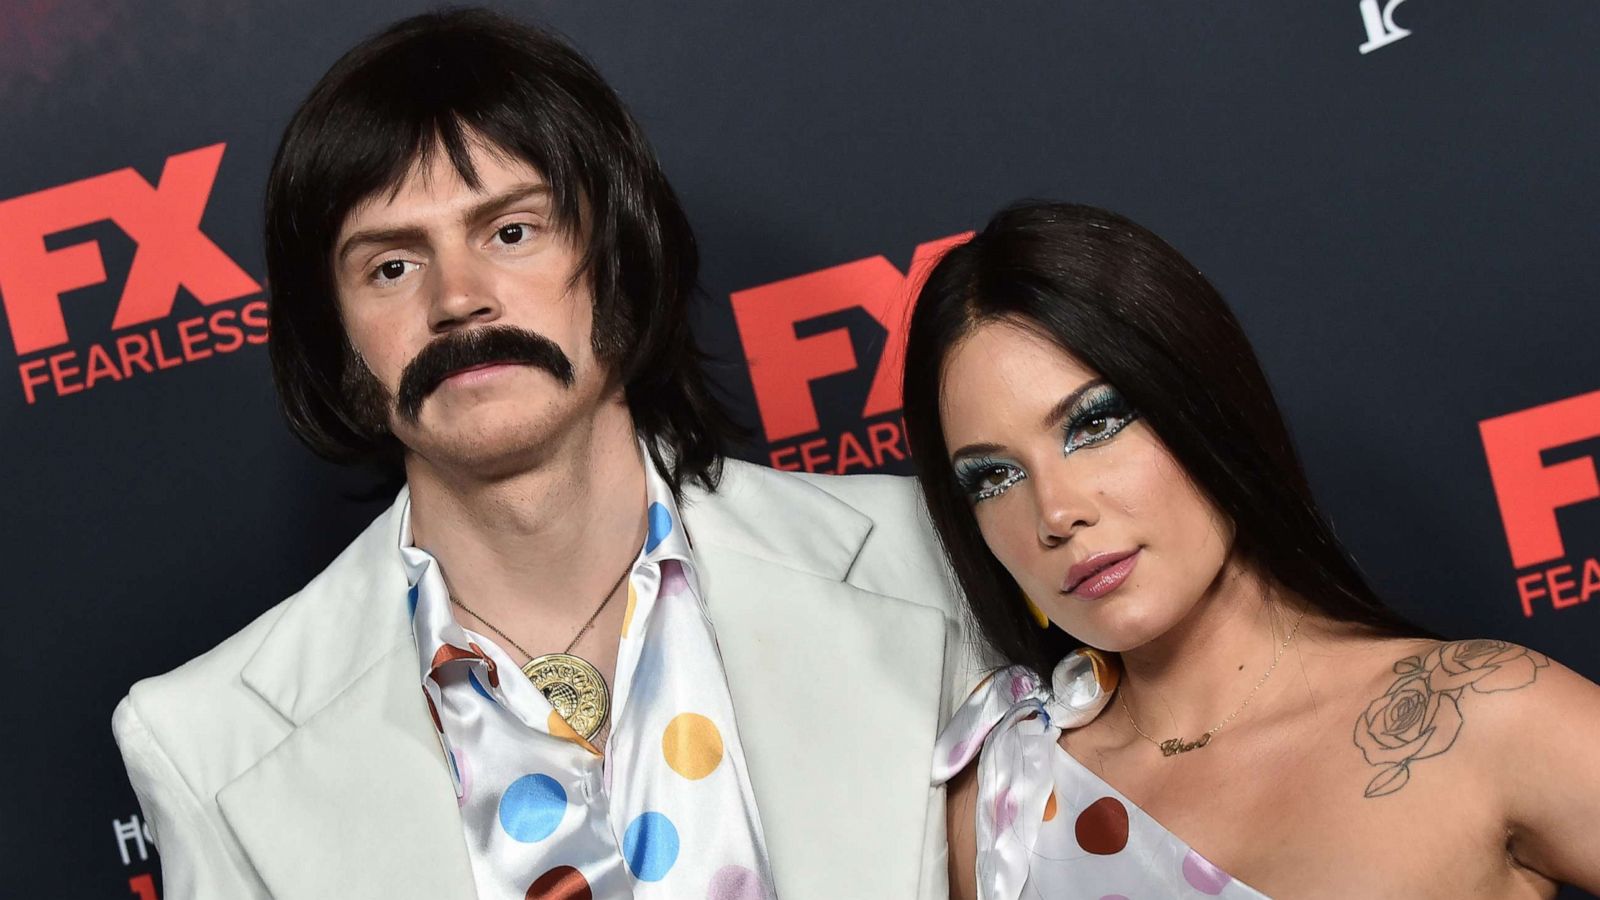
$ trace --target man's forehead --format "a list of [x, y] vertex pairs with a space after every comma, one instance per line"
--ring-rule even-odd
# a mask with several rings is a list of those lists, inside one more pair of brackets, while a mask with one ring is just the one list
[[548, 196], [548, 182], [538, 168], [511, 152], [480, 137], [473, 137], [466, 146], [467, 157], [460, 160], [453, 157], [437, 139], [419, 149], [393, 182], [382, 185], [351, 207], [343, 222], [341, 234], [349, 232], [366, 221], [431, 211], [442, 212], [465, 209], [504, 192], [526, 186], [538, 186], [546, 188], [540, 195]]

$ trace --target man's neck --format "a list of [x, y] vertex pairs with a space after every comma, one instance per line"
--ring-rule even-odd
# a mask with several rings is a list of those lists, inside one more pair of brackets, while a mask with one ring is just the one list
[[510, 476], [483, 479], [414, 459], [407, 464], [413, 542], [439, 560], [450, 593], [536, 654], [560, 649], [577, 624], [588, 618], [605, 593], [635, 558], [645, 536], [645, 464], [625, 405], [608, 403], [581, 434], [569, 435], [541, 453], [537, 462]]

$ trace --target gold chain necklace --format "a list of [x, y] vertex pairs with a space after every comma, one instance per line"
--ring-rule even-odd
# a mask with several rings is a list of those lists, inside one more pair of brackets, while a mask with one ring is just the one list
[[1245, 710], [1258, 690], [1270, 677], [1290, 644], [1294, 639], [1306, 614], [1304, 609], [1275, 653], [1272, 663], [1250, 691], [1243, 702], [1233, 713], [1193, 741], [1187, 741], [1180, 737], [1159, 741], [1144, 731], [1135, 719], [1128, 700], [1126, 686], [1119, 692], [1121, 703], [1130, 724], [1139, 735], [1160, 749], [1165, 757], [1169, 757], [1207, 746], [1215, 735]]
[[590, 740], [600, 731], [609, 713], [609, 689], [599, 670], [585, 659], [571, 654], [572, 650], [590, 629], [633, 569], [631, 560], [586, 622], [561, 652], [534, 656], [511, 637], [454, 596], [450, 597], [451, 602], [475, 618], [530, 660], [521, 670], [543, 694], [565, 721], [586, 740]]

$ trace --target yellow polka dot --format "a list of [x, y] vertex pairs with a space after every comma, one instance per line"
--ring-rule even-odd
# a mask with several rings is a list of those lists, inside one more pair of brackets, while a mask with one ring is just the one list
[[573, 742], [578, 744], [596, 756], [603, 754], [581, 735], [577, 733], [563, 717], [556, 711], [552, 709], [547, 720], [547, 729], [552, 736]]
[[1117, 662], [1108, 655], [1094, 648], [1079, 648], [1076, 653], [1091, 660], [1092, 670], [1101, 691], [1108, 694], [1116, 689], [1120, 680], [1120, 668]]
[[1053, 790], [1050, 794], [1046, 804], [1043, 816], [1043, 821], [1048, 822], [1052, 820], [1056, 817], [1058, 810], [1058, 803], [1056, 794]]
[[621, 630], [622, 637], [627, 637], [635, 610], [637, 597], [636, 591], [630, 579], [628, 587], [628, 598]]
[[717, 727], [705, 716], [692, 713], [683, 713], [674, 718], [665, 729], [662, 740], [662, 750], [667, 763], [675, 772], [690, 780], [701, 779], [712, 773], [718, 766], [723, 756], [723, 742]]

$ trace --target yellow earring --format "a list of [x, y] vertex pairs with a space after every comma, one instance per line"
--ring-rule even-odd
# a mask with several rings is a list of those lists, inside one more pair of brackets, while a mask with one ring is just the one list
[[1048, 617], [1036, 603], [1023, 591], [1022, 596], [1032, 616], [1041, 629], [1045, 629], [1049, 628], [1051, 623]]

